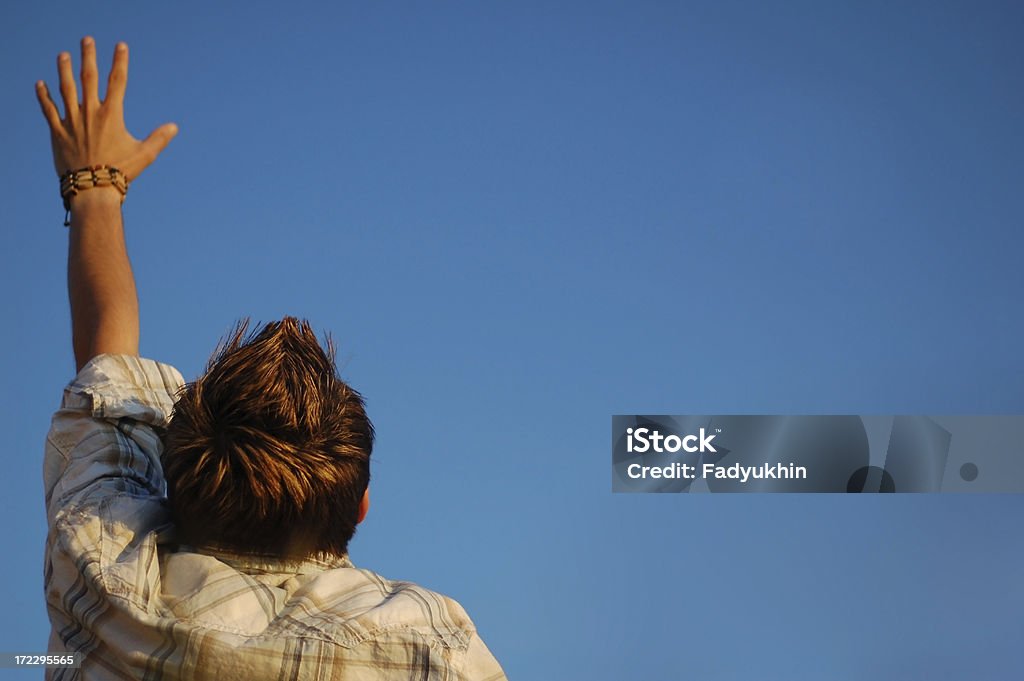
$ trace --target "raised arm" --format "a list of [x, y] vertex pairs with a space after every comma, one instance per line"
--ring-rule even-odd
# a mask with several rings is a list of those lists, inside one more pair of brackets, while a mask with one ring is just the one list
[[[78, 371], [93, 357], [103, 353], [138, 354], [139, 330], [137, 294], [125, 244], [121, 211], [122, 194], [113, 183], [95, 187], [86, 178], [81, 189], [68, 199], [71, 214], [68, 259], [68, 281], [74, 354]], [[79, 102], [70, 53], [58, 55], [58, 70], [65, 115], [62, 119], [43, 80], [36, 83], [36, 93], [50, 130], [54, 163], [58, 176], [82, 169], [102, 167], [117, 169], [129, 182], [135, 179], [162, 151], [178, 131], [174, 124], [162, 125], [140, 142], [125, 129], [123, 103], [127, 80], [128, 48], [123, 42], [116, 46], [104, 100], [99, 100], [95, 45], [93, 39], [87, 36], [81, 42], [81, 74], [82, 98]], [[102, 177], [112, 172], [105, 169], [98, 171]]]

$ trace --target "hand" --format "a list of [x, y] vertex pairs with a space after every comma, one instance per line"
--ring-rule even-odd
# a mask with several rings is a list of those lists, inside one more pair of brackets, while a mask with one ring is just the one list
[[105, 99], [100, 103], [98, 92], [95, 44], [90, 36], [81, 40], [81, 69], [82, 99], [79, 103], [70, 54], [63, 52], [58, 57], [58, 69], [65, 116], [61, 118], [44, 82], [36, 82], [36, 94], [50, 129], [54, 163], [58, 176], [67, 171], [100, 164], [117, 167], [129, 180], [134, 180], [160, 153], [177, 133], [177, 125], [170, 123], [160, 126], [144, 140], [137, 140], [126, 129], [123, 113], [123, 102], [127, 82], [128, 50], [126, 44], [118, 42], [109, 76]]

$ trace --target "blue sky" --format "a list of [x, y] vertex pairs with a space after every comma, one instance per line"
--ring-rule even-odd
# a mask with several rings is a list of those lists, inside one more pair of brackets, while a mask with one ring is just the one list
[[0, 496], [5, 547], [0, 650], [41, 651], [49, 631], [40, 588], [44, 523], [39, 463], [48, 420], [73, 372], [65, 284], [66, 236], [44, 121], [34, 99], [33, 82], [44, 77], [55, 91], [55, 56], [90, 33], [106, 70], [117, 39], [132, 48], [125, 117], [136, 137], [169, 120], [182, 129], [163, 156], [132, 186], [124, 212], [142, 308], [142, 352], [195, 376], [234, 319], [302, 316], [337, 339], [343, 376], [364, 394], [378, 431], [371, 513], [351, 547], [356, 564], [452, 594], [464, 604], [512, 679], [717, 679], [1002, 678], [1023, 667], [1022, 496], [895, 497], [611, 495], [608, 426], [614, 413], [1024, 413], [1020, 301], [1024, 163], [1024, 8], [1013, 2], [296, 3], [179, 4], [9, 4], [0, 11], [5, 205], [1, 275], [6, 295], [2, 410], [9, 465]]

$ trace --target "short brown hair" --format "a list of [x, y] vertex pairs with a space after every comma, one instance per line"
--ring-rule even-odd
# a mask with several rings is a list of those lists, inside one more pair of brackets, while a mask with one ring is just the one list
[[162, 458], [170, 503], [182, 543], [287, 559], [300, 559], [326, 553], [344, 555], [357, 523], [359, 505], [370, 479], [369, 465], [374, 435], [361, 395], [338, 377], [334, 359], [336, 350], [329, 336], [323, 349], [307, 321], [288, 317], [246, 334], [250, 320], [242, 320], [214, 351], [203, 376], [183, 388], [167, 430]]

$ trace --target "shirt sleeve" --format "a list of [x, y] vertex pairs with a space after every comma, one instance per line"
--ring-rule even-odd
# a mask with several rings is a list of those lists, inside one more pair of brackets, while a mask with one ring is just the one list
[[104, 354], [91, 359], [65, 389], [60, 409], [53, 416], [44, 454], [44, 482], [48, 520], [52, 523], [59, 511], [102, 501], [106, 497], [125, 493], [136, 496], [164, 496], [165, 486], [160, 460], [162, 448], [161, 434], [169, 422], [178, 393], [184, 383], [180, 373], [172, 366], [136, 356]]

